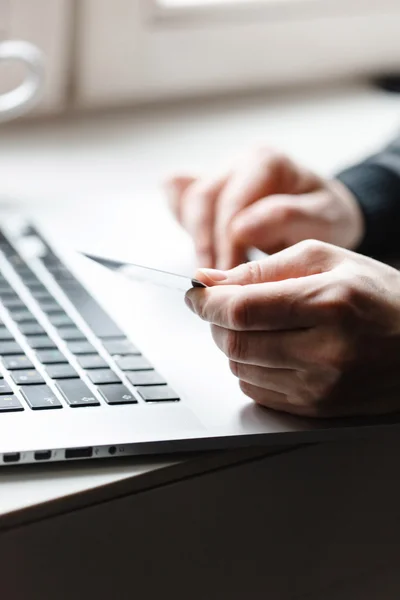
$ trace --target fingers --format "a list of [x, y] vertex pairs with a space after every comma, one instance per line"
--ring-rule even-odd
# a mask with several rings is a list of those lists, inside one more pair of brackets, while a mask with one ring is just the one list
[[319, 303], [318, 300], [325, 287], [325, 278], [319, 275], [309, 277], [247, 286], [216, 286], [208, 288], [193, 288], [186, 294], [186, 301], [192, 311], [205, 321], [236, 331], [267, 331], [300, 329], [312, 327], [320, 321], [325, 311], [325, 306], [323, 302]]
[[302, 387], [301, 380], [298, 376], [296, 370], [285, 368], [261, 367], [257, 365], [249, 364], [230, 360], [229, 363], [232, 373], [240, 380], [262, 388], [277, 392], [286, 395], [294, 396], [299, 393], [299, 387]]
[[[318, 177], [294, 163], [289, 158], [270, 149], [262, 149], [252, 154], [233, 171], [218, 178], [202, 180], [184, 176], [170, 179], [166, 186], [171, 207], [177, 218], [194, 239], [198, 260], [201, 265], [226, 269], [245, 262], [248, 248], [255, 245], [269, 252], [274, 252], [301, 239], [316, 237], [309, 228], [310, 219], [305, 217], [307, 196], [323, 186], [323, 182]], [[303, 211], [299, 210], [294, 199], [296, 196], [303, 197]], [[296, 232], [296, 222], [304, 229], [303, 233]], [[321, 239], [326, 239], [326, 235], [320, 234]], [[312, 217], [316, 220], [315, 209]], [[262, 204], [257, 202], [264, 198]], [[254, 208], [250, 206], [254, 204], [258, 205]]]
[[196, 180], [196, 178], [191, 176], [178, 176], [170, 178], [164, 183], [164, 187], [170, 208], [177, 220], [181, 223], [181, 219], [182, 199], [185, 193], [188, 189]]
[[323, 239], [327, 237], [325, 215], [322, 215], [314, 198], [319, 192], [313, 192], [312, 194], [300, 195], [276, 195], [261, 199], [240, 212], [233, 218], [231, 226], [231, 237], [234, 244], [240, 247], [255, 247], [267, 253], [272, 254], [306, 239]]
[[274, 391], [259, 387], [243, 381], [239, 382], [240, 387], [244, 394], [260, 405], [278, 412], [283, 412], [305, 417], [310, 416], [314, 416], [312, 409], [308, 407], [294, 404], [292, 404], [286, 395]]
[[244, 161], [241, 165], [233, 174], [222, 193], [218, 203], [218, 210], [216, 216], [215, 233], [218, 262], [217, 267], [221, 269], [228, 269], [238, 264], [238, 255], [243, 255], [243, 249], [230, 242], [230, 225], [233, 218], [240, 210], [274, 191], [277, 185], [281, 168], [280, 159], [271, 152], [266, 152], [262, 158], [258, 155], [253, 155], [248, 161]]
[[345, 257], [346, 251], [331, 245], [313, 240], [306, 240], [262, 260], [249, 262], [227, 271], [201, 269], [196, 272], [195, 277], [209, 286], [218, 285], [245, 285], [279, 281], [296, 278], [301, 278], [329, 271]]
[[238, 239], [231, 235], [231, 228], [234, 217], [246, 207], [267, 196], [284, 193], [296, 195], [313, 191], [320, 184], [320, 180], [312, 174], [293, 163], [288, 157], [267, 149], [263, 149], [253, 154], [248, 161], [244, 161], [234, 173], [223, 190], [219, 199], [216, 217], [216, 243], [218, 259], [218, 269], [228, 269], [238, 264], [238, 258], [243, 256], [243, 246]]
[[[248, 395], [260, 404], [278, 410], [309, 417], [320, 417], [333, 416], [340, 413], [340, 408], [333, 405], [324, 404], [318, 394], [305, 383], [308, 377], [303, 376], [305, 372], [291, 369], [286, 369], [262, 367], [230, 361], [231, 372], [239, 379], [242, 388], [247, 385]], [[272, 398], [271, 392], [280, 395]]]
[[238, 363], [278, 369], [302, 369], [306, 364], [305, 360], [308, 355], [306, 351], [308, 340], [307, 331], [285, 332], [239, 332], [213, 325], [212, 330], [213, 338], [216, 344], [230, 360]]
[[181, 223], [193, 238], [198, 261], [202, 266], [215, 266], [214, 227], [215, 213], [217, 200], [229, 176], [225, 175], [218, 178], [207, 180], [196, 181], [185, 192], [181, 210]]

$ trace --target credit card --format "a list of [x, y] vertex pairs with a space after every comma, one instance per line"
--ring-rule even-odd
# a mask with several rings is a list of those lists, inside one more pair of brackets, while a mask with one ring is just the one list
[[98, 263], [107, 268], [118, 273], [127, 278], [136, 281], [148, 283], [185, 292], [194, 287], [199, 287], [204, 288], [208, 286], [195, 279], [177, 274], [136, 264], [117, 261], [84, 253], [81, 254], [93, 261]]

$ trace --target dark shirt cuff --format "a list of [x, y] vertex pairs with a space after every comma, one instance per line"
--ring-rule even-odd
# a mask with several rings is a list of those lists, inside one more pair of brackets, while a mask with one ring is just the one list
[[373, 163], [365, 162], [361, 164], [346, 170], [339, 174], [337, 178], [351, 191], [358, 201], [365, 220], [365, 235], [360, 245], [355, 251], [382, 260], [388, 260], [400, 257], [400, 177], [388, 168]]

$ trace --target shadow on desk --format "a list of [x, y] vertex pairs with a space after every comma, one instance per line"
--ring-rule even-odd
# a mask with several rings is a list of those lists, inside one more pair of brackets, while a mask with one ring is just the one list
[[399, 481], [400, 439], [390, 436], [306, 446], [273, 455], [260, 455], [215, 469], [210, 466], [187, 477], [172, 477], [169, 481], [96, 502], [11, 527], [0, 536], [0, 557], [3, 597], [7, 600], [110, 600], [172, 598], [176, 600], [252, 600], [258, 598], [277, 600], [396, 600], [400, 597], [400, 575], [398, 567], [400, 552], [400, 485]]

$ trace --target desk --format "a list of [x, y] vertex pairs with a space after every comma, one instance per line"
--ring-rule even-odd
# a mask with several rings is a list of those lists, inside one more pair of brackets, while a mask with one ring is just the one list
[[[390, 439], [271, 450], [252, 450], [186, 457], [167, 457], [39, 468], [4, 469], [0, 475], [0, 564], [12, 565], [1, 577], [6, 600], [84, 598], [132, 598], [139, 589], [141, 598], [155, 598], [162, 593], [168, 598], [252, 598], [261, 597], [282, 598], [340, 600], [354, 597], [389, 599], [400, 597], [397, 570], [400, 498], [397, 461], [399, 441]], [[0, 137], [0, 186], [4, 197], [43, 214], [51, 213], [64, 220], [72, 244], [85, 238], [94, 222], [96, 226], [95, 252], [108, 254], [119, 231], [119, 253], [129, 256], [133, 240], [148, 226], [156, 238], [166, 232], [162, 266], [189, 273], [194, 265], [190, 242], [169, 215], [158, 183], [175, 168], [202, 173], [223, 168], [246, 149], [261, 143], [276, 145], [325, 175], [374, 150], [394, 134], [400, 120], [400, 99], [377, 91], [361, 83], [276, 95], [270, 93], [248, 98], [224, 99], [128, 112], [92, 115], [50, 122], [41, 121], [4, 127]], [[160, 248], [142, 237], [135, 256], [160, 267]], [[71, 216], [79, 206], [79, 222]]]

